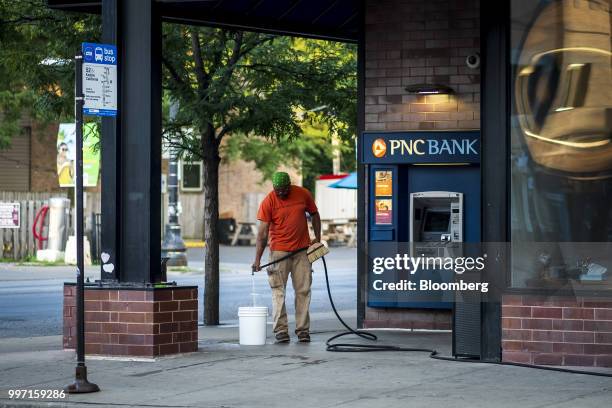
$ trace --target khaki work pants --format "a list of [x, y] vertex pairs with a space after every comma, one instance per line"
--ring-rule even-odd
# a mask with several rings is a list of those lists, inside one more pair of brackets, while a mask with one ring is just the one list
[[[288, 333], [288, 323], [285, 302], [286, 287], [289, 275], [291, 274], [292, 283], [295, 293], [296, 334], [309, 333], [310, 321], [309, 312], [309, 308], [311, 297], [311, 290], [312, 278], [311, 265], [308, 259], [306, 251], [302, 251], [286, 259], [267, 268], [268, 278], [272, 292], [273, 314], [273, 330], [275, 334], [284, 333]], [[290, 253], [282, 251], [271, 251], [270, 261], [280, 258]]]

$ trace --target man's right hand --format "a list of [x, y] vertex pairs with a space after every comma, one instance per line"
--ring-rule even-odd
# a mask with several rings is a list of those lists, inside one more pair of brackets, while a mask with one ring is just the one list
[[253, 272], [257, 272], [261, 270], [260, 264], [260, 260], [255, 260], [252, 265], [252, 270]]

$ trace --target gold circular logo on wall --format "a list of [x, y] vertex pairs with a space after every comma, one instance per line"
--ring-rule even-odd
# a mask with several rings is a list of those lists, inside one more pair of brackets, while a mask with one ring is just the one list
[[381, 138], [379, 138], [374, 141], [372, 145], [372, 150], [373, 154], [376, 158], [380, 158], [384, 156], [386, 153], [387, 148], [386, 145], [385, 141]]

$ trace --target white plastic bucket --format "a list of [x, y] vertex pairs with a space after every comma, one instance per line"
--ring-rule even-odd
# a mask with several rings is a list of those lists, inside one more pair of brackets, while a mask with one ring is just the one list
[[240, 345], [263, 345], [266, 344], [268, 307], [240, 307], [238, 312], [239, 322], [239, 341]]

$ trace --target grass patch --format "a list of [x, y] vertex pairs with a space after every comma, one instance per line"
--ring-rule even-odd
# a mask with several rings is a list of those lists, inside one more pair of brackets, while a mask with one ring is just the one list
[[22, 259], [16, 260], [9, 258], [0, 258], [0, 263], [12, 263], [19, 266], [62, 266], [67, 265], [62, 261], [51, 262], [45, 261], [38, 261], [35, 256], [28, 256]]
[[68, 266], [62, 261], [51, 262], [47, 261], [39, 261], [33, 260], [35, 261], [22, 261], [16, 262], [16, 265], [21, 266]]

